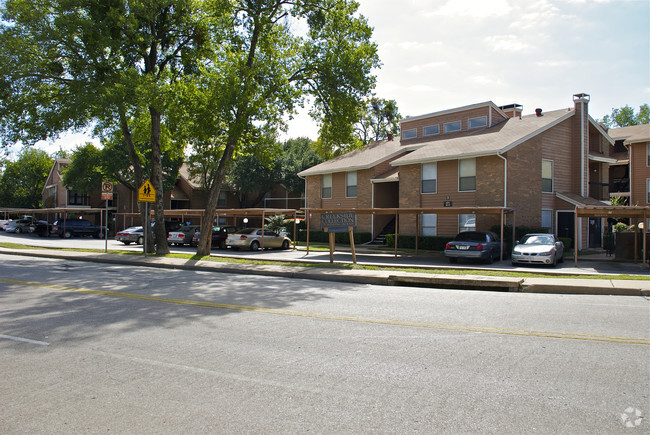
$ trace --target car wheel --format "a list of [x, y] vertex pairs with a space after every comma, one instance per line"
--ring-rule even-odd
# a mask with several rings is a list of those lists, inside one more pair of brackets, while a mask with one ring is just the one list
[[69, 231], [65, 231], [63, 235], [64, 238], [68, 239], [72, 237], [72, 233]]
[[289, 249], [290, 245], [289, 241], [288, 240], [284, 240], [282, 244], [282, 245], [281, 249], [285, 250]]
[[492, 264], [494, 260], [494, 252], [492, 251], [490, 251], [488, 257], [485, 262], [488, 264]]
[[128, 241], [123, 241], [122, 242], [124, 245], [128, 245], [132, 242]]
[[22, 231], [23, 230], [19, 227], [16, 227], [15, 233], [18, 234], [20, 234]]
[[260, 245], [259, 242], [254, 240], [254, 241], [251, 242], [250, 246], [250, 250], [253, 251], [258, 251], [260, 249]]
[[136, 243], [139, 245], [142, 245], [144, 241], [144, 240], [143, 236], [139, 236], [137, 239]]

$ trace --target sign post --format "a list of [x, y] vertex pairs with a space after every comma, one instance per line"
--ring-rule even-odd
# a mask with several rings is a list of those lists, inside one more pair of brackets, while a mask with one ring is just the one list
[[156, 192], [149, 180], [146, 180], [138, 190], [138, 202], [145, 202], [145, 221], [143, 226], [144, 238], [143, 252], [145, 257], [147, 256], [148, 237], [149, 227], [150, 229], [149, 220], [149, 208], [148, 206], [150, 202], [155, 202]]
[[345, 213], [327, 213], [321, 215], [321, 226], [324, 232], [329, 233], [330, 263], [333, 263], [333, 259], [335, 247], [335, 233], [340, 232], [348, 232], [352, 251], [353, 263], [356, 264], [356, 256], [353, 231], [354, 227], [356, 224], [356, 215], [352, 212]]
[[105, 213], [106, 217], [104, 233], [105, 245], [105, 252], [107, 252], [108, 228], [108, 201], [113, 199], [113, 183], [109, 181], [103, 181], [102, 184], [102, 188], [101, 199], [105, 200]]

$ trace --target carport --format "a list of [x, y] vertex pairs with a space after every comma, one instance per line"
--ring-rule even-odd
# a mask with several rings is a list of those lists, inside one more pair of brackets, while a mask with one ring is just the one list
[[[309, 237], [310, 219], [312, 214], [339, 213], [344, 213], [348, 212], [366, 215], [393, 215], [395, 218], [395, 233], [394, 254], [397, 258], [397, 251], [399, 232], [399, 215], [410, 214], [415, 215], [416, 221], [416, 234], [420, 234], [421, 214], [452, 215], [468, 214], [483, 215], [500, 215], [501, 259], [503, 261], [503, 240], [505, 221], [507, 215], [512, 215], [513, 241], [515, 238], [515, 209], [506, 207], [442, 207], [440, 208], [304, 208], [307, 227], [307, 240], [306, 244], [307, 254], [309, 254]], [[415, 248], [417, 256], [418, 250], [418, 236], [415, 239], [416, 246]]]
[[[647, 259], [648, 259], [646, 242], [647, 226], [647, 220], [650, 215], [650, 206], [595, 206], [577, 205], [575, 208], [575, 240], [576, 247], [574, 250], [574, 265], [577, 267], [578, 260], [577, 251], [578, 253], [577, 244], [580, 228], [578, 219], [583, 217], [590, 218], [626, 218], [638, 220], [643, 224], [642, 251], [644, 267], [648, 267]], [[635, 236], [634, 257], [636, 263], [638, 250], [637, 239]]]

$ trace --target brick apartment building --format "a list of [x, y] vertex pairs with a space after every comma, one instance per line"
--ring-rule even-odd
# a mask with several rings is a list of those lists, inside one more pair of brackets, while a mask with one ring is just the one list
[[[575, 206], [609, 204], [609, 167], [617, 163], [614, 153], [614, 140], [588, 113], [590, 95], [581, 93], [573, 96], [573, 107], [549, 111], [536, 109], [534, 114], [522, 116], [523, 106], [516, 104], [498, 106], [490, 101], [408, 118], [401, 120], [401, 139], [394, 138], [372, 144], [363, 150], [356, 150], [303, 171], [299, 175], [306, 179], [306, 208], [332, 210], [358, 208], [438, 209], [445, 207], [508, 207], [516, 210], [516, 225], [543, 227], [562, 237], [575, 237]], [[405, 214], [399, 218], [399, 233], [430, 235], [454, 235], [460, 231], [472, 229], [486, 230], [500, 221], [495, 215], [473, 214], [421, 213], [417, 221], [415, 214]], [[580, 218], [579, 244], [580, 248], [601, 246], [604, 223], [602, 218]], [[357, 219], [357, 230], [371, 232], [374, 237], [386, 227], [394, 224], [393, 217], [386, 215], [359, 215]], [[310, 227], [318, 228], [319, 220], [315, 215]]]
[[626, 204], [631, 205], [646, 206], [650, 205], [650, 124], [640, 125], [611, 129], [607, 132], [615, 142], [613, 155], [617, 160], [616, 164], [610, 166], [610, 196], [620, 196], [627, 199]]

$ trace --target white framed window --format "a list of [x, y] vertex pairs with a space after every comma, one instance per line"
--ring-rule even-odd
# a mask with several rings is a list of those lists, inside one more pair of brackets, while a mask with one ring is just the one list
[[459, 160], [459, 192], [470, 191], [476, 191], [476, 158], [471, 158], [469, 159], [463, 159]]
[[649, 142], [646, 146], [646, 160], [647, 166], [649, 166], [650, 168], [650, 144]]
[[421, 214], [421, 235], [426, 236], [437, 236], [437, 214]]
[[437, 163], [432, 163], [422, 164], [422, 174], [421, 189], [421, 193], [437, 193]]
[[547, 193], [553, 193], [553, 160], [542, 159], [542, 192]]
[[438, 125], [432, 125], [430, 126], [425, 126], [423, 129], [423, 136], [425, 136], [436, 135], [440, 133], [440, 126]]
[[415, 128], [411, 129], [410, 129], [402, 131], [402, 139], [409, 139], [416, 138], [417, 136], [417, 129]]
[[322, 174], [322, 179], [321, 198], [325, 199], [329, 199], [332, 198], [332, 174], [324, 174], [323, 176]]
[[470, 118], [468, 121], [468, 129], [478, 128], [487, 126], [487, 118], [486, 116], [482, 116], [480, 117]]
[[357, 173], [358, 172], [355, 171], [351, 172], [347, 172], [346, 175], [346, 197], [350, 198], [352, 197], [356, 197], [357, 195]]
[[462, 124], [460, 120], [456, 121], [445, 123], [443, 127], [444, 133], [449, 133], [451, 132], [460, 131], [462, 127]]
[[646, 195], [647, 203], [650, 204], [650, 179], [646, 179]]
[[549, 230], [549, 233], [552, 233], [553, 225], [552, 227], [552, 222], [553, 210], [543, 209], [541, 211], [541, 227], [545, 228]]
[[226, 203], [227, 197], [227, 193], [224, 191], [220, 191], [218, 197], [217, 203], [217, 207], [226, 207], [227, 201]]
[[476, 231], [476, 214], [459, 214], [459, 232], [468, 231]]

